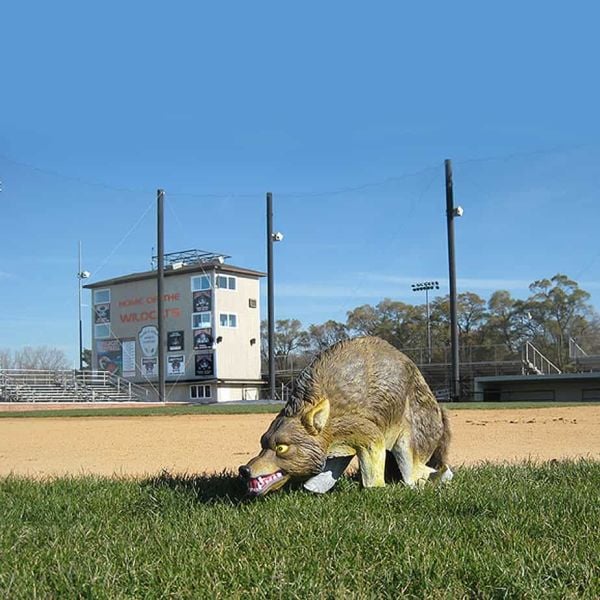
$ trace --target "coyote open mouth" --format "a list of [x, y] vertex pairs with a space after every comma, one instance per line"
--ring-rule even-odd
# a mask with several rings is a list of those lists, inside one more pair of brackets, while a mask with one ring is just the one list
[[248, 482], [248, 490], [250, 494], [259, 495], [264, 493], [277, 483], [280, 482], [283, 484], [287, 478], [281, 470], [268, 475], [264, 475], [249, 479]]

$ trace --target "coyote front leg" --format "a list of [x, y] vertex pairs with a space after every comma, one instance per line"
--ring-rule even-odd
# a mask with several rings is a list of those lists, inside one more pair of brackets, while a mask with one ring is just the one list
[[382, 437], [367, 446], [357, 448], [357, 454], [360, 468], [363, 487], [367, 488], [374, 487], [381, 487], [385, 486], [385, 470], [386, 452], [385, 441]]

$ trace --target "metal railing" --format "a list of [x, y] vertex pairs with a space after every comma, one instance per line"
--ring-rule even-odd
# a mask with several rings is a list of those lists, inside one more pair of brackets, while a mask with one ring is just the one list
[[21, 402], [54, 401], [88, 402], [103, 401], [146, 401], [150, 398], [148, 390], [119, 376], [103, 371], [50, 370], [34, 369], [0, 369], [0, 400]]
[[76, 371], [76, 378], [80, 383], [87, 387], [112, 387], [120, 393], [125, 392], [132, 399], [142, 399], [147, 400], [149, 395], [149, 391], [141, 385], [132, 382], [124, 378], [107, 371]]
[[549, 360], [532, 344], [528, 341], [523, 345], [522, 356], [523, 364], [536, 374], [542, 375], [545, 374], [561, 374], [562, 372], [556, 365]]
[[[519, 351], [512, 351], [504, 345], [498, 344], [492, 345], [465, 345], [460, 347], [459, 352], [459, 358], [461, 363], [509, 362], [521, 360]], [[401, 348], [400, 350], [415, 362], [419, 366], [430, 364], [451, 364], [451, 348], [448, 346], [439, 346], [432, 349], [432, 360], [428, 361], [428, 349], [424, 347]]]
[[569, 357], [575, 360], [579, 358], [588, 356], [587, 352], [584, 351], [572, 336], [569, 340]]

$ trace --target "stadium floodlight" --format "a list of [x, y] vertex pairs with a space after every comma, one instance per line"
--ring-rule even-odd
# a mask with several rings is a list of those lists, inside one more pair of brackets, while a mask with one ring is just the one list
[[430, 318], [429, 295], [429, 291], [439, 289], [439, 281], [428, 281], [426, 282], [419, 282], [411, 285], [413, 292], [418, 292], [425, 291], [426, 301], [426, 313], [427, 335], [427, 357], [428, 363], [432, 363], [432, 346], [431, 333]]

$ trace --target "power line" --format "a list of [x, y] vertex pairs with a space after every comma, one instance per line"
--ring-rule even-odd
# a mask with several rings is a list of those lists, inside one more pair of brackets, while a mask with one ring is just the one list
[[507, 161], [516, 158], [524, 158], [547, 155], [560, 154], [585, 148], [593, 147], [593, 144], [582, 144], [574, 146], [558, 146], [543, 150], [537, 150], [525, 152], [516, 152], [508, 154], [476, 158], [471, 158], [453, 161], [454, 165], [461, 165], [473, 163], [490, 162], [498, 160], [502, 160]]
[[81, 177], [69, 175], [45, 168], [39, 167], [30, 163], [13, 159], [5, 154], [0, 154], [0, 158], [6, 162], [38, 172], [45, 175], [49, 175], [61, 179], [76, 182], [85, 185], [107, 189], [107, 190], [127, 193], [146, 194], [153, 193], [152, 191], [148, 190], [119, 187], [101, 182], [85, 179]]
[[121, 239], [113, 248], [111, 251], [102, 262], [95, 271], [92, 272], [95, 278], [100, 270], [101, 271], [110, 259], [126, 240], [137, 228], [141, 223], [155, 203], [154, 198], [143, 212], [138, 219]]
[[[441, 162], [431, 166], [412, 172], [383, 178], [383, 179], [360, 184], [327, 190], [315, 191], [285, 191], [277, 192], [277, 198], [310, 198], [336, 195], [364, 190], [372, 187], [376, 187], [418, 176], [441, 167]], [[124, 193], [147, 194], [154, 195], [154, 189], [133, 188], [117, 186], [106, 183], [66, 174], [12, 158], [0, 152], [0, 158], [8, 162], [43, 174], [93, 187]], [[590, 144], [581, 144], [576, 146], [560, 146], [528, 152], [520, 152], [477, 158], [469, 158], [455, 161], [454, 165], [461, 165], [536, 156], [558, 154], [594, 146]], [[168, 190], [169, 197], [185, 197], [211, 199], [257, 199], [263, 197], [264, 191], [237, 193], [198, 192], [176, 191]]]

